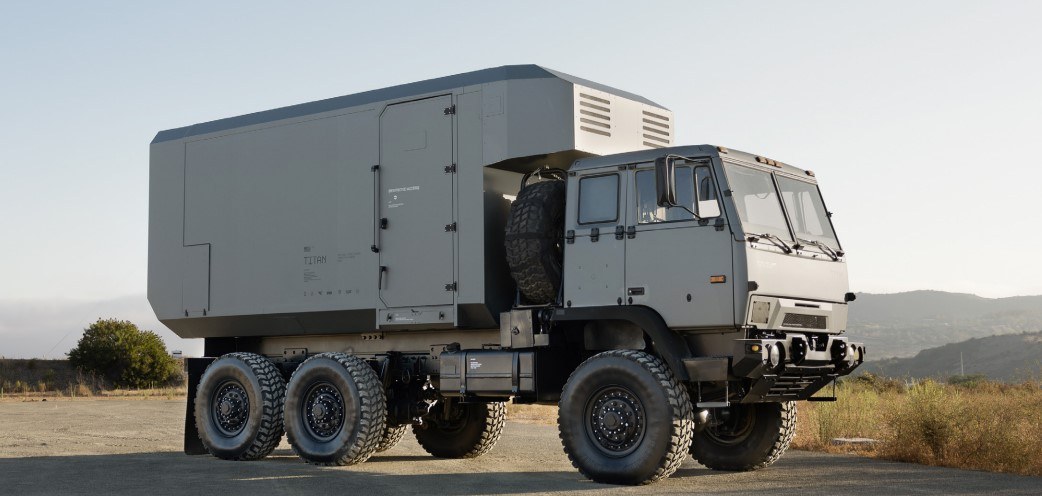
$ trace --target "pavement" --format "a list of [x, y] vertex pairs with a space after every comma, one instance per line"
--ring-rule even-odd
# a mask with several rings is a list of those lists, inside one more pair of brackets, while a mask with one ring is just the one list
[[206, 456], [187, 456], [181, 453], [185, 400], [50, 400], [46, 402], [0, 401], [0, 495], [144, 494], [155, 495], [218, 494], [222, 496], [251, 495], [378, 494], [587, 494], [798, 494], [802, 495], [913, 494], [1042, 494], [1042, 477], [1028, 477], [913, 465], [851, 456], [791, 451], [769, 469], [746, 473], [717, 472], [706, 469], [689, 458], [671, 478], [648, 486], [625, 487], [596, 484], [582, 478], [565, 458], [554, 426], [508, 422], [502, 438], [490, 454], [472, 460], [442, 460], [428, 456], [408, 434], [402, 443], [360, 465], [348, 467], [317, 467], [300, 462], [285, 442], [268, 459], [251, 462], [230, 462]]

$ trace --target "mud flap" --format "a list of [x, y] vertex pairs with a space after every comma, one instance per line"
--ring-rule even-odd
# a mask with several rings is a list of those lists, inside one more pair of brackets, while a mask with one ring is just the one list
[[186, 358], [185, 363], [187, 374], [187, 394], [184, 439], [184, 452], [188, 455], [204, 455], [208, 454], [199, 437], [194, 415], [194, 405], [198, 383], [206, 368], [217, 358]]

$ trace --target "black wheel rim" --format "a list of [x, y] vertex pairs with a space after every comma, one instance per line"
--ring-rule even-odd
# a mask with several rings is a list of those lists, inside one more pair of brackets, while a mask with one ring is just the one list
[[242, 432], [246, 425], [249, 417], [250, 406], [248, 394], [242, 384], [234, 380], [227, 380], [216, 388], [211, 399], [211, 418], [216, 429], [225, 437], [233, 437]]
[[713, 415], [718, 417], [708, 425], [705, 430], [706, 435], [715, 443], [726, 446], [736, 445], [745, 441], [752, 432], [755, 422], [755, 417], [752, 407], [732, 407], [728, 409], [715, 411]]
[[628, 389], [620, 386], [610, 386], [601, 389], [590, 398], [585, 410], [585, 425], [587, 434], [595, 446], [606, 455], [613, 457], [624, 457], [637, 449], [645, 436], [646, 430], [645, 408], [639, 398]]
[[304, 424], [310, 435], [321, 441], [327, 441], [337, 436], [344, 425], [345, 413], [344, 401], [340, 392], [333, 384], [326, 382], [320, 382], [311, 386], [308, 390], [301, 405], [301, 417], [305, 419]]

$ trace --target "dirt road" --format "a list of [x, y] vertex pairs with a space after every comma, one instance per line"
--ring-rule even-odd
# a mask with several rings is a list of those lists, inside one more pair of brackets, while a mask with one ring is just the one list
[[509, 422], [503, 437], [492, 453], [476, 460], [441, 460], [430, 457], [408, 436], [400, 445], [359, 466], [331, 468], [310, 466], [296, 458], [285, 443], [268, 459], [256, 462], [228, 462], [205, 456], [190, 457], [180, 454], [185, 402], [181, 400], [50, 400], [46, 402], [0, 402], [0, 494], [23, 495], [46, 494], [219, 494], [223, 496], [266, 494], [315, 495], [352, 493], [361, 496], [376, 494], [530, 494], [553, 493], [688, 494], [692, 493], [836, 495], [843, 494], [1042, 494], [1042, 478], [1013, 476], [885, 462], [855, 457], [791, 451], [770, 469], [751, 473], [712, 472], [689, 459], [672, 478], [646, 487], [615, 487], [586, 482], [570, 465], [562, 452], [555, 427]]

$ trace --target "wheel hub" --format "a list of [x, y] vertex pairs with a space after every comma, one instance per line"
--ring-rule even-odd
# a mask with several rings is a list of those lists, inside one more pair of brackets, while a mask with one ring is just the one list
[[619, 457], [629, 454], [639, 446], [646, 432], [646, 422], [644, 408], [639, 399], [627, 389], [619, 386], [612, 386], [601, 390], [593, 396], [587, 406], [586, 423], [587, 433], [596, 446], [608, 455]]
[[215, 425], [222, 435], [232, 437], [240, 433], [246, 425], [249, 415], [249, 399], [244, 387], [236, 381], [228, 381], [217, 388], [213, 396], [211, 416]]
[[343, 399], [339, 391], [332, 384], [323, 382], [312, 386], [306, 395], [302, 407], [308, 431], [315, 437], [321, 440], [328, 440], [336, 436], [342, 428], [344, 421], [344, 406]]

